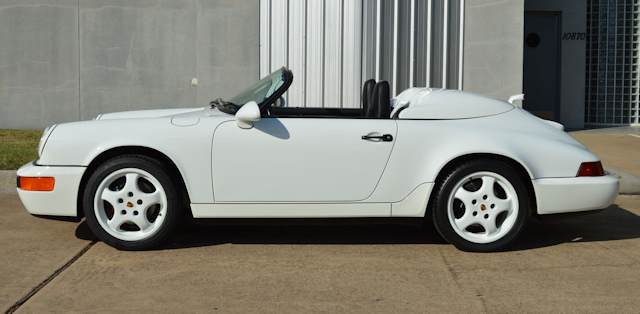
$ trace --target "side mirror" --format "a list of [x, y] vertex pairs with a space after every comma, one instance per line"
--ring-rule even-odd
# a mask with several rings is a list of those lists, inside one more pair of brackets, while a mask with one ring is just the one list
[[261, 116], [259, 107], [255, 101], [250, 101], [244, 105], [236, 112], [235, 116], [239, 127], [245, 129], [249, 129], [253, 127], [252, 121], [259, 121]]

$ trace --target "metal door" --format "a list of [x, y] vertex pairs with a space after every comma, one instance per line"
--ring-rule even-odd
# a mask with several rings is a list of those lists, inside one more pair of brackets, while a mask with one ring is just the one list
[[[372, 194], [381, 177], [392, 150], [397, 130], [396, 121], [389, 119], [351, 119], [273, 118], [264, 118], [254, 123], [253, 129], [240, 129], [233, 120], [222, 124], [214, 132], [213, 149], [213, 175], [214, 197], [216, 202], [347, 202], [364, 200]], [[362, 136], [383, 136], [389, 134], [388, 139], [367, 139]]]
[[525, 12], [524, 55], [524, 92], [526, 96], [526, 100], [523, 104], [526, 110], [544, 119], [559, 121], [559, 79], [560, 75], [559, 48], [559, 34], [560, 12]]

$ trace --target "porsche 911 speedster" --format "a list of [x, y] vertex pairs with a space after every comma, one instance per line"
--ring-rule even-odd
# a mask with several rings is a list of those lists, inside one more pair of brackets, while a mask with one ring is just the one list
[[93, 120], [53, 125], [44, 131], [38, 148], [40, 158], [18, 169], [18, 193], [27, 210], [33, 215], [84, 217], [91, 230], [100, 240], [119, 249], [146, 249], [158, 244], [170, 234], [182, 216], [189, 215], [195, 218], [401, 218], [431, 219], [441, 235], [459, 249], [470, 251], [496, 251], [513, 242], [522, 231], [527, 217], [593, 211], [608, 207], [616, 198], [619, 187], [618, 179], [604, 173], [599, 158], [563, 131], [562, 125], [538, 118], [512, 103], [456, 90], [410, 88], [390, 100], [388, 82], [368, 80], [363, 87], [362, 108], [301, 108], [285, 105], [283, 95], [293, 81], [293, 73], [286, 68], [281, 68], [230, 99], [213, 101], [210, 107], [135, 111], [103, 114]]

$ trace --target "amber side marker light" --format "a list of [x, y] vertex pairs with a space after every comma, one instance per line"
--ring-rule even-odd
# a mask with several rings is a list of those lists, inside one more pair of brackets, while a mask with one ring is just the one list
[[55, 178], [51, 177], [19, 177], [19, 188], [23, 190], [30, 191], [53, 191], [55, 183]]
[[582, 163], [578, 172], [577, 177], [583, 177], [604, 176], [605, 174], [602, 165], [600, 161], [596, 162], [588, 162]]

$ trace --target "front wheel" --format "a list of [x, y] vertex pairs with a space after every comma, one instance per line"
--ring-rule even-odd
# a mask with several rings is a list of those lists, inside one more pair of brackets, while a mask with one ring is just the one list
[[449, 242], [461, 250], [481, 252], [500, 250], [516, 239], [523, 229], [528, 211], [528, 195], [522, 180], [514, 170], [505, 164], [494, 160], [478, 160], [465, 163], [448, 173], [439, 185], [433, 210], [433, 220], [438, 231]]
[[91, 230], [100, 240], [118, 249], [129, 250], [140, 250], [150, 248], [158, 244], [175, 228], [180, 216], [179, 199], [173, 183], [162, 164], [152, 159], [141, 156], [122, 156], [108, 160], [96, 169], [89, 179], [83, 196], [83, 206], [86, 220]]

